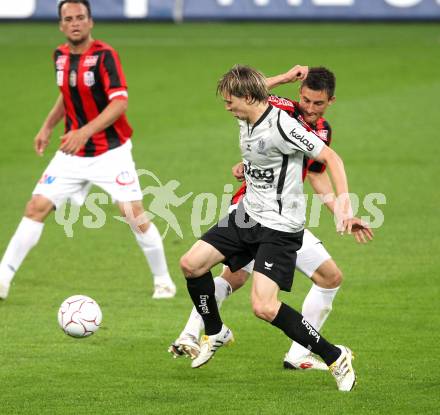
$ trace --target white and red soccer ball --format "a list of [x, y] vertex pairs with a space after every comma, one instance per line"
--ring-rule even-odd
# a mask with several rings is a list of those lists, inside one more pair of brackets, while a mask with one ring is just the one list
[[102, 319], [102, 313], [100, 308], [96, 301], [89, 297], [84, 295], [75, 295], [66, 299], [61, 305], [58, 312], [58, 322], [62, 330], [67, 334], [73, 337], [79, 338], [89, 336], [94, 333], [99, 329]]

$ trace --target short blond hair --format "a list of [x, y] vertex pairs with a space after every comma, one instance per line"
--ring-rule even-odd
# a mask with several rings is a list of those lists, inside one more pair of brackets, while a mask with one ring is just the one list
[[262, 73], [251, 67], [243, 65], [236, 65], [221, 77], [217, 86], [217, 94], [221, 94], [222, 96], [231, 95], [241, 98], [245, 97], [249, 99], [251, 104], [255, 102], [263, 102], [267, 101], [269, 94], [265, 77]]

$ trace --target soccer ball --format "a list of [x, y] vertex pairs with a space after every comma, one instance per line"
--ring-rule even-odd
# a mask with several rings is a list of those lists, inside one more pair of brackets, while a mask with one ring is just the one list
[[80, 338], [89, 336], [97, 331], [100, 326], [102, 319], [102, 313], [98, 304], [90, 297], [83, 295], [75, 295], [66, 299], [61, 305], [58, 312], [58, 323], [62, 330], [67, 334], [73, 337]]

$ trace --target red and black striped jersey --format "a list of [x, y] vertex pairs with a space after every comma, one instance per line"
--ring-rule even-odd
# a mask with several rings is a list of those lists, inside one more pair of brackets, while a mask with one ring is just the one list
[[[81, 54], [71, 54], [67, 44], [59, 46], [54, 53], [54, 60], [57, 84], [63, 97], [65, 113], [65, 131], [75, 130], [80, 128], [98, 116], [113, 99], [128, 99], [126, 80], [117, 54], [113, 48], [103, 42], [94, 40], [87, 51]], [[92, 157], [102, 154], [123, 144], [132, 137], [132, 129], [128, 122], [125, 113], [110, 126], [104, 130], [92, 136], [87, 142], [76, 154], [77, 156]]]
[[[296, 119], [309, 131], [313, 131], [326, 145], [330, 146], [332, 137], [332, 131], [329, 123], [322, 117], [318, 118], [316, 125], [308, 125], [305, 121], [300, 111], [298, 102], [289, 99], [276, 96], [270, 96], [268, 102], [272, 105], [285, 111], [292, 117]], [[304, 157], [303, 180], [304, 180], [308, 171], [320, 173], [324, 172], [326, 167], [324, 164]]]
[[[306, 123], [299, 109], [299, 103], [296, 101], [272, 95], [268, 100], [269, 104], [286, 112], [292, 117], [299, 121], [308, 131], [313, 131], [326, 145], [330, 146], [332, 137], [332, 131], [329, 123], [322, 117], [318, 119], [316, 125], [312, 126]], [[304, 181], [308, 171], [320, 173], [324, 172], [326, 167], [325, 165], [317, 161], [304, 157], [303, 166], [303, 179]], [[243, 182], [241, 186], [233, 196], [231, 204], [235, 204], [240, 201], [246, 192], [246, 182]]]

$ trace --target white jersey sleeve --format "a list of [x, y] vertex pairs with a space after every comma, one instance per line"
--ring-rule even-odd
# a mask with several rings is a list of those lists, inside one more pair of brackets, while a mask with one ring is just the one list
[[314, 159], [317, 157], [325, 145], [313, 132], [309, 131], [295, 119], [289, 116], [285, 111], [279, 110], [277, 118], [277, 127], [280, 134], [275, 139], [274, 144], [280, 151], [282, 153], [287, 155], [292, 154], [298, 151], [303, 152], [307, 157]]

